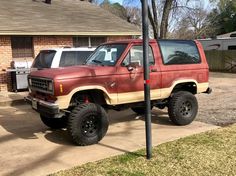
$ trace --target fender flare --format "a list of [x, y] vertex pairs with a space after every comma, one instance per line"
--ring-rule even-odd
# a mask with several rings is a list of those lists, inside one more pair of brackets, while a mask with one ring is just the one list
[[115, 104], [116, 104], [117, 100], [117, 93], [109, 94], [104, 87], [95, 85], [91, 85], [89, 86], [84, 86], [73, 89], [70, 93], [66, 95], [60, 96], [57, 97], [57, 101], [54, 103], [58, 104], [60, 110], [61, 109], [67, 109], [69, 106], [71, 99], [75, 93], [82, 91], [91, 90], [99, 90], [103, 92], [105, 100], [108, 105]]

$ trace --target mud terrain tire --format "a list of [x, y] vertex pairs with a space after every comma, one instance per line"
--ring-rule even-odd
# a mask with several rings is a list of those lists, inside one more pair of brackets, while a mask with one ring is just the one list
[[175, 124], [178, 125], [182, 126], [183, 125], [187, 125], [191, 123], [195, 118], [197, 114], [198, 110], [198, 103], [196, 98], [192, 93], [183, 91], [179, 91], [181, 92], [174, 93], [170, 99], [168, 107], [168, 112], [170, 120]]
[[106, 112], [100, 105], [91, 103], [85, 103], [80, 105], [79, 105], [73, 109], [69, 117], [68, 118], [68, 127], [67, 125], [68, 132], [72, 139], [75, 144], [81, 146], [90, 145], [98, 143], [105, 135], [108, 129], [109, 122], [108, 121], [108, 117]]

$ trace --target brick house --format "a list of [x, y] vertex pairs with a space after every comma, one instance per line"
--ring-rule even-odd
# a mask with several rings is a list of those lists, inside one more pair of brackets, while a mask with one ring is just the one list
[[51, 4], [49, 0], [44, 1], [42, 0], [1, 0], [0, 3], [0, 92], [11, 90], [10, 74], [5, 70], [10, 67], [11, 61], [16, 61], [27, 60], [32, 61], [34, 58], [42, 48], [47, 48], [69, 46], [79, 47], [86, 46], [96, 46], [101, 43], [108, 41], [131, 38], [135, 36], [140, 36], [141, 32], [134, 26], [95, 5], [77, 0], [52, 0]]

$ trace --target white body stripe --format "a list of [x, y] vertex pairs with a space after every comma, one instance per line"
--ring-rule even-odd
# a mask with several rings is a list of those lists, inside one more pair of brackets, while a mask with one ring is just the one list
[[[139, 102], [144, 101], [144, 91], [131, 92], [123, 93], [116, 94], [116, 93], [109, 94], [104, 87], [95, 85], [93, 86], [86, 86], [77, 88], [72, 91], [67, 95], [57, 97], [57, 101], [54, 103], [58, 104], [60, 109], [67, 109], [71, 100], [72, 96], [77, 92], [84, 90], [93, 90], [95, 89], [103, 91], [106, 102], [109, 105], [115, 105], [131, 103]], [[197, 88], [197, 93], [200, 93], [206, 91], [209, 86], [209, 82], [203, 83], [198, 83], [194, 80], [178, 80], [169, 88], [157, 89], [151, 90], [151, 100], [164, 99], [169, 97], [173, 89], [176, 85], [180, 83], [193, 82], [196, 84]]]

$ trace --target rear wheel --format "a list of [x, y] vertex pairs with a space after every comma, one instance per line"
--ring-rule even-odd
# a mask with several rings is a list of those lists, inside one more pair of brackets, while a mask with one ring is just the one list
[[99, 105], [91, 103], [85, 103], [87, 104], [83, 104], [79, 105], [73, 109], [68, 119], [68, 130], [69, 134], [72, 138], [73, 142], [78, 145], [82, 146], [94, 144], [99, 142], [105, 135], [108, 129], [109, 121], [108, 123], [108, 118], [107, 114], [103, 108]]
[[64, 116], [61, 118], [51, 118], [44, 116], [46, 115], [40, 114], [41, 121], [47, 126], [53, 129], [57, 129], [64, 128], [67, 126], [67, 118], [68, 117]]
[[175, 93], [171, 98], [169, 102], [168, 109], [168, 113], [171, 120], [174, 124], [179, 125], [187, 125], [191, 123], [195, 118], [197, 114], [198, 110], [198, 103], [196, 98], [192, 93], [183, 91], [182, 91]]

